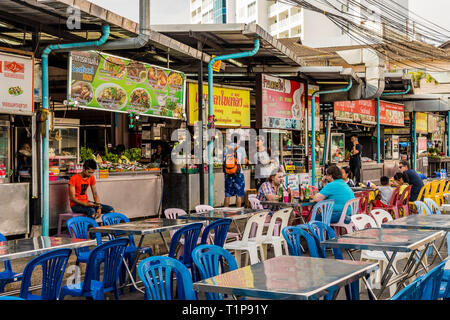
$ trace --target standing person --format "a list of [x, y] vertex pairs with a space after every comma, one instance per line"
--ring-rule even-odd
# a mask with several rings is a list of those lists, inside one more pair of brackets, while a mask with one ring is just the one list
[[246, 152], [244, 147], [240, 146], [240, 141], [239, 134], [234, 134], [231, 139], [236, 138], [236, 142], [228, 145], [224, 151], [224, 162], [223, 167], [225, 175], [225, 193], [224, 206], [228, 208], [230, 201], [230, 197], [236, 196], [236, 207], [241, 207], [245, 193], [245, 180], [244, 175], [242, 171], [242, 164], [247, 164], [248, 162]]
[[[97, 163], [93, 160], [89, 159], [84, 162], [83, 166], [83, 170], [81, 173], [73, 175], [69, 181], [69, 199], [72, 212], [85, 214], [88, 217], [97, 219], [103, 214], [114, 211], [113, 207], [107, 205], [101, 204], [95, 185], [96, 185], [96, 180], [93, 175], [97, 167]], [[90, 186], [94, 201], [94, 202], [89, 201], [87, 191]]]
[[[347, 183], [342, 180], [342, 173], [340, 169], [335, 165], [331, 165], [326, 171], [327, 180], [332, 182], [327, 183], [320, 191], [321, 192], [315, 194], [312, 199], [315, 202], [319, 202], [323, 200], [328, 199], [334, 200], [333, 212], [331, 220], [331, 223], [335, 223], [339, 221], [341, 215], [344, 207], [346, 203], [350, 200], [355, 198], [353, 192], [350, 188]], [[351, 211], [349, 207], [346, 213], [347, 216], [344, 223], [349, 223], [350, 219]]]
[[156, 151], [151, 157], [151, 162], [154, 163], [158, 163], [160, 167], [164, 167], [168, 165], [168, 155], [163, 153], [163, 148], [161, 144], [158, 144], [156, 150]]
[[345, 183], [347, 183], [347, 184], [350, 188], [355, 187], [355, 185], [354, 181], [350, 178], [351, 176], [351, 171], [349, 166], [347, 166], [341, 169], [342, 173], [342, 178]]
[[31, 147], [29, 143], [24, 143], [18, 152], [17, 159], [18, 157], [18, 164], [19, 178], [22, 179], [29, 179], [31, 178], [32, 170], [32, 158]]
[[361, 181], [360, 181], [361, 159], [362, 151], [363, 147], [359, 143], [358, 138], [355, 134], [351, 136], [352, 147], [350, 151], [350, 161], [349, 163], [355, 185], [358, 186]]
[[416, 201], [421, 189], [424, 185], [422, 180], [416, 171], [412, 170], [408, 161], [403, 160], [399, 162], [399, 170], [407, 175], [409, 184], [412, 185], [411, 191], [410, 202]]
[[256, 143], [257, 147], [257, 151], [253, 158], [253, 163], [255, 163], [255, 180], [256, 190], [258, 191], [260, 186], [267, 180], [271, 174], [273, 169], [275, 166], [275, 162], [270, 156], [270, 150], [266, 149], [263, 136], [258, 136]]

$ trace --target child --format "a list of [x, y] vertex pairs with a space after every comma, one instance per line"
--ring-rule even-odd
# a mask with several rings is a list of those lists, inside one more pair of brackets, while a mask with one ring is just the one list
[[383, 176], [380, 178], [381, 186], [376, 186], [372, 184], [371, 183], [371, 187], [378, 190], [379, 191], [376, 196], [375, 198], [376, 199], [371, 202], [371, 206], [370, 211], [374, 207], [384, 208], [387, 207], [390, 201], [393, 192], [393, 188], [389, 186], [389, 179], [387, 176]]

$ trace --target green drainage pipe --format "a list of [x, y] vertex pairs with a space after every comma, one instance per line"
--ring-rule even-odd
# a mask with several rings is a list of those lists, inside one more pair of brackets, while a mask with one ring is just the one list
[[311, 148], [312, 156], [312, 185], [316, 187], [315, 178], [315, 172], [316, 168], [315, 163], [315, 113], [315, 98], [317, 95], [326, 94], [337, 93], [346, 92], [350, 90], [352, 86], [352, 80], [349, 80], [348, 85], [346, 88], [339, 89], [327, 91], [317, 91], [313, 93], [311, 100], [312, 100], [311, 109], [311, 113], [312, 123], [311, 127], [312, 137], [312, 150]]
[[[208, 127], [210, 127], [214, 120], [213, 99], [213, 64], [217, 61], [240, 58], [247, 57], [255, 55], [258, 51], [260, 46], [259, 39], [255, 39], [254, 44], [254, 49], [251, 51], [231, 54], [213, 57], [210, 61], [208, 65]], [[213, 187], [214, 183], [213, 170], [213, 146], [211, 138], [208, 142], [208, 201], [210, 206], [214, 206]]]

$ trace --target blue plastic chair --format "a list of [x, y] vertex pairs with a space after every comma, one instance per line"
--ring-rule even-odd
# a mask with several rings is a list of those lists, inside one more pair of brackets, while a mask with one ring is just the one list
[[202, 229], [203, 225], [202, 223], [192, 223], [181, 228], [177, 230], [174, 234], [171, 239], [168, 257], [174, 258], [177, 253], [177, 248], [179, 244], [182, 237], [184, 237], [184, 250], [182, 255], [180, 255], [179, 259], [187, 268], [191, 269], [192, 275], [194, 282], [197, 281], [197, 275], [194, 269], [193, 271], [192, 254], [192, 250], [196, 247], [198, 239]]
[[419, 288], [421, 296], [420, 295], [420, 300], [438, 300], [441, 283], [443, 276], [445, 263], [448, 261], [444, 260], [438, 265], [426, 274], [421, 276], [420, 279]]
[[282, 229], [282, 234], [286, 241], [288, 245], [289, 254], [292, 256], [302, 256], [301, 238], [305, 239], [307, 243], [310, 256], [313, 257], [319, 258], [321, 257], [318, 251], [317, 243], [314, 237], [308, 233], [308, 226], [302, 227], [298, 226], [294, 227], [289, 226]]
[[419, 281], [416, 281], [417, 279], [411, 283], [396, 294], [389, 300], [420, 300], [420, 294]]
[[[21, 281], [24, 274], [13, 272], [10, 260], [5, 260], [4, 263], [5, 270], [1, 272], [0, 273], [0, 293], [3, 293], [6, 285], [17, 281]], [[5, 242], [7, 241], [6, 237], [2, 234], [0, 232], [0, 242]]]
[[207, 244], [208, 238], [210, 238], [210, 235], [211, 231], [214, 231], [213, 242], [214, 245], [221, 247], [223, 247], [226, 240], [230, 224], [231, 224], [232, 220], [233, 219], [227, 218], [223, 218], [225, 219], [220, 219], [213, 222], [206, 226], [203, 231], [201, 239], [201, 244]]
[[335, 200], [323, 200], [314, 205], [309, 222], [316, 221], [321, 221], [330, 226], [331, 222], [333, 212], [334, 204]]
[[431, 211], [430, 209], [424, 202], [420, 201], [414, 201], [414, 203], [418, 211], [418, 214], [424, 214], [428, 215], [433, 213]]
[[173, 258], [160, 256], [154, 256], [145, 259], [139, 263], [137, 268], [139, 277], [145, 285], [145, 300], [172, 300], [175, 294], [172, 282], [173, 276], [176, 275], [176, 286], [178, 299], [185, 300], [196, 300], [196, 296], [193, 290], [193, 284], [190, 272], [181, 262]]
[[[111, 212], [106, 214], [102, 215], [102, 221], [104, 225], [111, 225], [130, 222], [129, 218], [124, 215], [120, 213]], [[129, 241], [129, 244], [125, 251], [125, 258], [129, 266], [131, 267], [135, 260], [137, 247], [135, 246], [134, 236], [130, 234], [128, 237]], [[140, 247], [140, 254], [146, 254], [149, 256], [153, 256], [152, 248], [148, 247]], [[125, 267], [123, 267], [120, 277], [120, 286], [125, 282], [126, 273], [127, 271]], [[136, 280], [136, 270], [137, 269], [133, 270], [133, 276]], [[130, 288], [130, 292], [134, 292], [135, 289], [132, 285]], [[111, 235], [108, 236], [112, 239], [114, 237]], [[123, 287], [120, 292], [123, 294]], [[116, 234], [117, 236], [121, 234]]]
[[[67, 220], [66, 223], [71, 238], [82, 239], [90, 239], [91, 236], [88, 230], [92, 227], [99, 227], [98, 223], [94, 219], [86, 217], [74, 217]], [[89, 247], [83, 247], [74, 249], [77, 257], [76, 263], [77, 267], [80, 263], [87, 263], [89, 256], [90, 252]], [[95, 237], [97, 241], [97, 245], [101, 245], [102, 241], [100, 233], [95, 233]], [[101, 258], [101, 256], [98, 257]]]
[[[218, 275], [222, 273], [226, 272], [224, 266], [223, 261], [225, 260], [228, 265], [228, 271], [232, 271], [238, 269], [236, 261], [233, 255], [226, 250], [219, 246], [215, 245], [199, 245], [193, 250], [192, 254], [192, 258], [194, 263], [196, 267], [199, 271], [201, 280], [207, 279]], [[209, 300], [222, 300], [223, 298], [222, 294], [214, 293], [206, 293], [206, 298]]]
[[[20, 298], [27, 300], [57, 300], [61, 288], [61, 284], [63, 277], [72, 249], [57, 249], [37, 256], [27, 263], [24, 270], [20, 291]], [[31, 285], [31, 279], [34, 269], [39, 266], [42, 268], [42, 284], [41, 295], [35, 295], [30, 292], [29, 289]]]
[[440, 211], [438, 206], [435, 201], [429, 198], [424, 198], [424, 200], [423, 202], [427, 205], [430, 210], [431, 214], [441, 214], [441, 211]]
[[444, 269], [439, 292], [439, 298], [446, 299], [450, 299], [450, 270], [447, 269], [447, 270]]
[[0, 300], [25, 300], [25, 299], [19, 297], [13, 296], [0, 296]]
[[[336, 234], [333, 228], [320, 221], [313, 221], [308, 224], [311, 233], [316, 239], [319, 255], [323, 258], [327, 258], [326, 252], [326, 248], [321, 246], [320, 243], [323, 241], [332, 239], [336, 238]], [[345, 287], [345, 291], [347, 300], [359, 300], [359, 279], [350, 284], [350, 288], [347, 284]], [[339, 260], [343, 260], [343, 256], [342, 251], [338, 248], [332, 248], [333, 255], [335, 259]], [[332, 292], [325, 296], [325, 300], [331, 299], [334, 293]]]
[[[61, 290], [60, 299], [63, 300], [66, 295], [82, 297], [83, 295], [87, 299], [104, 300], [104, 293], [113, 291], [116, 300], [119, 300], [119, 294], [117, 284], [121, 269], [123, 256], [126, 248], [129, 243], [129, 240], [125, 238], [119, 238], [104, 243], [93, 249], [89, 255], [89, 257], [86, 268], [84, 281], [72, 285], [64, 286]], [[104, 266], [103, 277], [100, 281], [100, 268], [102, 264]]]

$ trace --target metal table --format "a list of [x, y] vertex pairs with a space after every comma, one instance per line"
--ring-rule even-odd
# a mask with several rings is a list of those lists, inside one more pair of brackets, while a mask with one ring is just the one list
[[[383, 252], [388, 262], [386, 269], [382, 276], [380, 293], [376, 297], [366, 280], [363, 279], [370, 293], [372, 294], [372, 298], [379, 298], [383, 292], [385, 288], [395, 283], [399, 283], [397, 288], [397, 292], [400, 290], [406, 280], [418, 274], [420, 264], [427, 273], [429, 269], [424, 264], [422, 260], [432, 242], [442, 237], [442, 231], [424, 230], [390, 229], [379, 228], [369, 228], [328, 240], [322, 241], [321, 246], [332, 248], [346, 249], [351, 259], [355, 260], [351, 250], [371, 250]], [[398, 252], [411, 252], [408, 260], [402, 272], [398, 272], [393, 266], [393, 262]], [[389, 274], [392, 268], [393, 273]]]
[[265, 211], [262, 209], [257, 209], [235, 208], [229, 208], [223, 207], [225, 208], [216, 208], [213, 210], [201, 213], [190, 213], [186, 215], [178, 216], [179, 219], [204, 220], [208, 221], [212, 221], [225, 218], [231, 218], [234, 225], [235, 226], [240, 237], [242, 237], [242, 233], [237, 225], [236, 220], [242, 219], [246, 219], [256, 214]]
[[90, 246], [96, 246], [97, 244], [95, 239], [90, 240], [74, 239], [63, 237], [57, 237], [39, 236], [39, 237], [23, 239], [11, 240], [4, 242], [0, 242], [0, 261], [24, 258], [39, 255], [56, 249], [69, 248], [76, 248]]
[[130, 278], [135, 288], [144, 294], [144, 291], [138, 288], [132, 276], [132, 273], [136, 267], [138, 262], [143, 241], [145, 236], [149, 234], [159, 233], [168, 252], [169, 248], [165, 239], [162, 233], [166, 231], [177, 229], [196, 222], [205, 224], [207, 220], [201, 220], [193, 221], [190, 219], [175, 219], [153, 218], [140, 221], [98, 227], [89, 229], [89, 232], [96, 232], [113, 236], [124, 235], [122, 234], [131, 235], [139, 235], [140, 239], [136, 249], [135, 259], [131, 268], [130, 269], [124, 258], [124, 264], [128, 272], [127, 278], [125, 281], [125, 285], [127, 285], [128, 277]]
[[337, 296], [338, 289], [378, 269], [378, 264], [356, 261], [313, 258], [301, 256], [280, 256], [251, 265], [204, 280], [194, 283], [192, 288], [199, 292], [209, 292], [252, 297], [267, 299], [297, 299], [304, 300], [320, 298], [330, 292], [331, 287]]
[[384, 228], [392, 228], [413, 229], [436, 230], [444, 231], [445, 233], [438, 248], [436, 248], [434, 244], [435, 243], [431, 244], [433, 248], [436, 253], [430, 265], [430, 267], [438, 256], [442, 262], [443, 258], [439, 252], [443, 245], [445, 241], [450, 230], [450, 215], [438, 215], [434, 214], [432, 215], [411, 215], [388, 222], [382, 224], [381, 227]]

